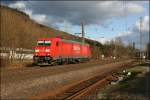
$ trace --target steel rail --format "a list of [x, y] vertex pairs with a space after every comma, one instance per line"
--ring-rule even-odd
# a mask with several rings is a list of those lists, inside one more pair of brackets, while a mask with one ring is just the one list
[[92, 76], [88, 78], [75, 83], [70, 84], [59, 89], [57, 89], [53, 91], [45, 92], [43, 95], [43, 93], [34, 97], [31, 97], [30, 100], [40, 99], [53, 100], [78, 100], [82, 98], [83, 99], [87, 96], [93, 93], [97, 88], [101, 88], [107, 85], [111, 81], [117, 78], [117, 76], [113, 74], [120, 70], [124, 70], [122, 69], [126, 68], [136, 65], [137, 63], [130, 62], [130, 63], [125, 64], [121, 64], [123, 65], [117, 69], [112, 70], [107, 72], [100, 75], [98, 75]]

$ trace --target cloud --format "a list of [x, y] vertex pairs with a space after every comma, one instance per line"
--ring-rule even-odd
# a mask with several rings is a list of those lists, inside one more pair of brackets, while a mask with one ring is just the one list
[[9, 3], [9, 7], [14, 8], [20, 9], [21, 10], [26, 8], [26, 2], [20, 1], [18, 1], [18, 2], [10, 4]]
[[118, 33], [118, 37], [125, 36], [133, 34], [133, 32], [132, 31], [128, 31], [126, 32], [122, 32]]
[[[28, 12], [26, 12], [30, 10], [33, 12], [31, 13], [30, 11], [29, 15], [35, 20], [39, 22], [41, 22], [48, 25], [51, 25], [55, 23], [63, 23], [63, 20], [66, 20], [73, 25], [80, 25], [80, 21], [83, 20], [84, 20], [85, 25], [94, 25], [92, 24], [103, 26], [107, 26], [112, 18], [116, 17], [120, 18], [124, 16], [123, 10], [124, 11], [123, 1], [81, 1], [16, 1], [18, 2], [9, 3], [9, 6], [13, 8], [17, 8], [20, 9], [28, 14]], [[127, 14], [128, 15], [133, 14], [137, 14], [143, 12], [144, 10], [143, 6], [136, 2], [126, 2]], [[35, 15], [36, 13], [38, 15]], [[48, 21], [47, 22], [47, 23], [44, 22]], [[34, 14], [35, 16], [33, 17]], [[43, 21], [42, 19], [43, 17]], [[54, 23], [51, 23], [52, 22]]]
[[100, 43], [104, 44], [109, 41], [111, 41], [105, 38], [101, 38], [96, 40], [100, 42]]
[[132, 14], [140, 13], [144, 11], [144, 9], [141, 5], [133, 3], [129, 3], [127, 6], [127, 12], [128, 12]]
[[36, 21], [41, 24], [47, 24], [47, 16], [44, 14], [37, 14], [33, 13], [33, 10], [28, 8], [27, 6], [27, 2], [23, 1], [17, 1], [17, 2], [9, 4], [8, 6], [12, 8], [18, 9], [18, 10], [22, 11], [30, 16], [30, 18]]
[[36, 21], [37, 21], [42, 24], [42, 23], [46, 23], [47, 22], [46, 19], [46, 15], [36, 14], [32, 15], [31, 18], [35, 20]]
[[103, 44], [107, 43], [105, 42], [110, 42], [112, 40], [110, 39], [105, 38], [103, 37], [97, 37], [95, 38], [91, 37], [87, 37], [90, 39], [95, 40]]

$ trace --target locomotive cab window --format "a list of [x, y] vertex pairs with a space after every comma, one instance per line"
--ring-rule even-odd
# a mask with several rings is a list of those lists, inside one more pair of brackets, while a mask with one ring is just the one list
[[37, 44], [39, 46], [43, 46], [44, 45], [44, 41], [38, 41]]
[[50, 46], [51, 45], [51, 41], [45, 41], [45, 46]]
[[40, 46], [50, 46], [51, 45], [51, 41], [38, 41], [37, 45]]

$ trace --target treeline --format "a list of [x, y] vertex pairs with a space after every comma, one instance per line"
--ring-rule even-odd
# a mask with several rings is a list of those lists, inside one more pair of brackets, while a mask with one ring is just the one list
[[127, 58], [132, 57], [136, 54], [134, 54], [136, 50], [133, 44], [130, 44], [126, 46], [125, 45], [122, 41], [121, 38], [118, 37], [114, 40], [112, 40], [103, 45], [101, 49], [104, 55], [108, 57], [113, 56], [114, 57], [115, 56], [117, 58], [124, 58], [122, 57]]

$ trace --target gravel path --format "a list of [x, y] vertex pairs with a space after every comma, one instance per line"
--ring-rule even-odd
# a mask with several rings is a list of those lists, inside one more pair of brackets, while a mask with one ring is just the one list
[[39, 66], [25, 67], [18, 69], [1, 69], [1, 83], [4, 84], [11, 83], [17, 81], [17, 82], [19, 81], [32, 79], [37, 78], [44, 76], [48, 76], [57, 74], [66, 72], [74, 70], [78, 70], [86, 68], [97, 65], [103, 65], [103, 64], [115, 62], [116, 61], [105, 60], [103, 61], [93, 61], [85, 63], [75, 64], [64, 65], [54, 66], [45, 66], [41, 67]]

